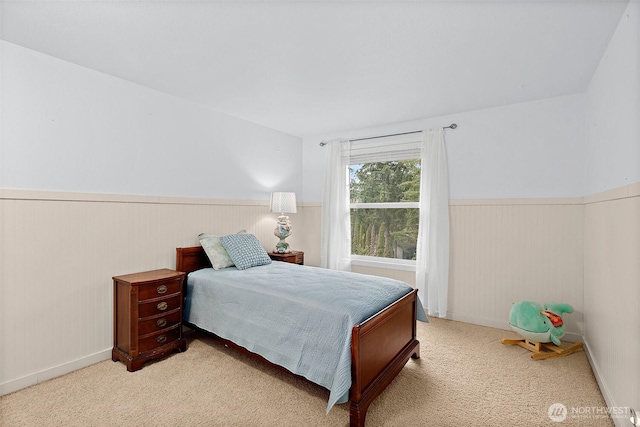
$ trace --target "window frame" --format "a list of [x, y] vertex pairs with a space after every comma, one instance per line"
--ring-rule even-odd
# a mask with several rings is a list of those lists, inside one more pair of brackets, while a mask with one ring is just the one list
[[351, 254], [351, 264], [355, 266], [369, 267], [385, 269], [389, 269], [405, 271], [416, 271], [416, 260], [407, 260], [394, 258], [374, 257], [372, 256], [356, 255]]

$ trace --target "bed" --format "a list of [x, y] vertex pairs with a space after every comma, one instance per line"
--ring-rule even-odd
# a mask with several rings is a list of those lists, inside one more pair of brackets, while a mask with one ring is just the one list
[[[420, 357], [419, 343], [416, 337], [416, 318], [426, 320], [419, 301], [416, 289], [410, 291], [364, 319], [344, 328], [351, 328], [351, 333], [346, 335], [350, 341], [346, 344], [347, 351], [349, 384], [346, 393], [349, 402], [350, 426], [364, 426], [367, 410], [372, 401], [384, 390], [399, 373], [410, 358], [416, 359]], [[270, 365], [282, 370], [288, 371], [329, 389], [330, 397], [329, 410], [335, 401], [342, 403], [333, 394], [332, 386], [302, 375], [286, 363], [274, 363], [270, 353], [248, 344], [242, 335], [232, 339], [222, 338], [211, 328], [201, 326], [199, 320], [193, 323], [188, 319], [191, 302], [185, 301], [185, 323], [210, 333], [226, 345]], [[185, 283], [185, 294], [189, 299], [191, 294], [198, 295], [191, 286], [213, 271], [210, 261], [202, 247], [176, 248], [176, 270], [187, 273], [193, 273], [191, 283], [188, 275]], [[263, 270], [271, 275], [273, 271], [288, 268], [310, 269], [296, 272], [306, 274], [313, 268], [286, 263], [274, 262], [274, 266], [269, 268]], [[331, 271], [316, 268], [314, 274]], [[280, 304], [291, 304], [296, 311], [295, 303], [288, 300]], [[263, 271], [257, 267], [251, 272], [255, 275]], [[193, 300], [201, 303], [204, 297], [194, 297]], [[287, 310], [287, 306], [283, 305], [279, 310]], [[233, 274], [227, 270], [226, 275]]]

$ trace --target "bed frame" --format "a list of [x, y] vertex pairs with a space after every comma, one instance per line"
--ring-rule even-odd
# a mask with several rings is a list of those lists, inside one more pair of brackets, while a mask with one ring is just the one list
[[[350, 404], [350, 427], [364, 427], [367, 408], [377, 396], [387, 387], [403, 368], [409, 358], [417, 359], [420, 357], [419, 342], [416, 338], [417, 289], [404, 296], [370, 318], [354, 326], [352, 330], [351, 359], [351, 371], [352, 383], [349, 394]], [[176, 270], [186, 273], [211, 266], [210, 262], [201, 246], [196, 247], [177, 248], [176, 261]], [[274, 364], [234, 343], [214, 335], [214, 337], [226, 345], [278, 369], [291, 373], [284, 368]]]

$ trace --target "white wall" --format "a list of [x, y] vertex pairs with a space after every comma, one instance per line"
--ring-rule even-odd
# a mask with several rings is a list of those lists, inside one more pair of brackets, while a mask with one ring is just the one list
[[[628, 6], [589, 86], [587, 94], [588, 107], [585, 181], [587, 194], [585, 209], [585, 270], [584, 295], [585, 341], [602, 391], [609, 406], [635, 407], [636, 412], [640, 410], [640, 315], [640, 179], [640, 3], [632, 1]], [[628, 425], [625, 419], [615, 420], [619, 426]]]
[[326, 149], [319, 147], [319, 141], [337, 138], [358, 138], [412, 131], [458, 123], [458, 128], [454, 130], [447, 129], [445, 134], [449, 165], [451, 199], [482, 199], [575, 197], [583, 195], [584, 165], [583, 149], [585, 136], [584, 122], [585, 112], [585, 95], [580, 94], [513, 105], [365, 129], [358, 129], [304, 138], [303, 167], [304, 180], [303, 199], [309, 202], [321, 201]]
[[590, 195], [634, 183], [640, 182], [640, 30], [638, 12], [640, 6], [637, 1], [632, 1], [627, 8], [588, 88], [588, 128], [586, 158], [586, 194]]
[[[245, 121], [146, 88], [17, 46], [0, 40], [0, 358], [0, 395], [25, 387], [109, 357], [113, 335], [112, 276], [159, 268], [175, 268], [175, 247], [197, 245], [198, 232], [228, 233], [244, 229], [257, 235], [266, 248], [277, 243], [272, 233], [275, 217], [267, 211], [270, 190], [302, 191], [301, 139]], [[290, 243], [297, 246], [296, 236], [292, 236]]]
[[0, 188], [29, 189], [124, 194], [266, 200], [272, 190], [302, 192], [301, 139], [214, 111], [208, 108], [5, 42], [0, 41], [1, 64], [1, 101], [2, 124], [0, 144]]

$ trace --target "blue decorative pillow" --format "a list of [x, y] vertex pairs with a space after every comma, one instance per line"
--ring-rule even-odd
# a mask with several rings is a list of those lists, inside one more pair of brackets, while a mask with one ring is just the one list
[[253, 267], [272, 263], [271, 259], [254, 235], [250, 234], [233, 234], [220, 237], [220, 242], [226, 251], [238, 270], [244, 270]]

